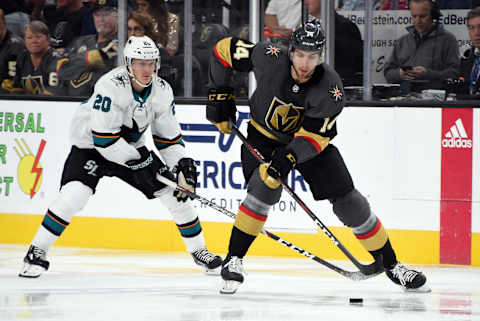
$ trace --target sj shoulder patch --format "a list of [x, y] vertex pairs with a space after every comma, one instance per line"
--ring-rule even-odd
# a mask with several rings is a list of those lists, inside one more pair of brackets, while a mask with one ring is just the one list
[[343, 98], [343, 94], [338, 85], [334, 85], [336, 86], [332, 87], [328, 90], [330, 97], [336, 101], [341, 101]]
[[270, 46], [266, 47], [266, 52], [264, 53], [268, 56], [276, 56], [274, 57], [279, 58], [280, 50], [281, 49], [272, 45], [268, 45]]

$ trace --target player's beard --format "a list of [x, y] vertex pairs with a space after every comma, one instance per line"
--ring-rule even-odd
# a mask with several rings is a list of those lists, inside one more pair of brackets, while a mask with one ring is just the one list
[[312, 76], [315, 70], [316, 69], [311, 70], [311, 71], [304, 75], [301, 75], [298, 71], [294, 64], [292, 63], [291, 67], [293, 72], [292, 75], [294, 79], [295, 80], [300, 83], [303, 83], [308, 81]]

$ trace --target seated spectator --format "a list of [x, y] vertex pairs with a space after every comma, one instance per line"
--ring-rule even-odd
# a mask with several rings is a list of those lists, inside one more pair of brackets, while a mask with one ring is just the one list
[[18, 57], [16, 63], [16, 74], [14, 78], [13, 88], [9, 91], [12, 93], [19, 93], [51, 95], [55, 94], [58, 86], [58, 81], [56, 71], [56, 64], [57, 58], [54, 54], [54, 49], [50, 47], [50, 37], [48, 27], [42, 22], [38, 20], [30, 23], [25, 26], [25, 35], [24, 39], [27, 50], [23, 51]]
[[97, 0], [93, 10], [93, 16], [96, 29], [98, 34], [82, 36], [75, 40], [70, 47], [66, 49], [66, 57], [59, 62], [58, 67], [58, 75], [61, 85], [64, 94], [70, 96], [79, 96], [86, 97], [91, 95], [95, 83], [101, 76], [116, 66], [117, 58], [118, 40], [116, 39], [117, 33], [117, 20], [118, 20], [116, 8], [117, 4], [117, 0]]
[[0, 9], [2, 9], [8, 30], [22, 37], [23, 38], [24, 26], [30, 22], [29, 11], [26, 4], [24, 0], [11, 1], [7, 1], [3, 0], [5, 1], [0, 1]]
[[[363, 70], [363, 41], [359, 30], [356, 24], [336, 12], [335, 13], [335, 64], [334, 68], [339, 74], [345, 86], [357, 85], [361, 85], [362, 81], [361, 73]], [[307, 5], [309, 14], [314, 18], [320, 20], [321, 10], [321, 0], [305, 0], [305, 4]]]
[[9, 31], [7, 28], [2, 8], [0, 10], [0, 93], [6, 93], [13, 88], [13, 81], [16, 74], [16, 62], [18, 55], [26, 49], [24, 43], [23, 39]]
[[180, 44], [180, 20], [178, 16], [168, 11], [168, 7], [164, 0], [137, 0], [138, 10], [146, 14], [150, 14], [154, 22], [154, 30], [158, 35], [160, 45], [167, 50], [170, 55], [172, 56], [180, 52], [179, 48]]
[[479, 79], [480, 69], [480, 7], [477, 7], [468, 12], [467, 17], [467, 25], [469, 36], [472, 42], [472, 47], [466, 50], [461, 60], [460, 69], [460, 76], [465, 81], [461, 85], [458, 91], [458, 94], [463, 95], [480, 95], [480, 83]]
[[54, 12], [49, 11], [45, 11], [44, 15], [52, 37], [52, 46], [55, 48], [65, 48], [77, 37], [90, 34], [95, 34], [96, 32], [91, 14], [89, 9], [83, 5], [82, 0], [57, 0], [56, 9]]
[[283, 43], [287, 44], [293, 31], [301, 22], [301, 8], [302, 2], [299, 0], [270, 0], [266, 9], [264, 19], [265, 23], [265, 27], [269, 28], [272, 34], [278, 34]]
[[140, 11], [132, 11], [128, 14], [127, 23], [128, 39], [132, 36], [140, 37], [143, 36], [147, 36], [151, 39], [158, 45], [158, 34], [154, 30], [154, 24], [153, 20], [151, 16]]
[[408, 4], [409, 1], [407, 0], [381, 0], [380, 2], [380, 6], [379, 10], [407, 10], [409, 9]]
[[441, 89], [445, 87], [444, 79], [458, 77], [458, 70], [460, 62], [457, 42], [455, 36], [451, 33], [445, 30], [443, 25], [437, 20], [441, 17], [441, 12], [431, 7], [431, 0], [410, 0], [410, 12], [415, 25], [407, 27], [408, 33], [400, 38], [395, 44], [390, 57], [385, 66], [384, 75], [388, 82], [393, 83], [401, 83], [412, 84], [412, 80], [417, 86], [421, 81], [426, 83], [420, 84], [417, 90], [428, 88]]

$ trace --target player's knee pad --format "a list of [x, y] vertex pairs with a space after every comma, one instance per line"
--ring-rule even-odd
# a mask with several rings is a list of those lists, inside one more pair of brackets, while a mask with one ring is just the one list
[[333, 210], [336, 215], [344, 225], [354, 228], [363, 224], [368, 220], [371, 215], [370, 207], [368, 202], [366, 198], [359, 192], [355, 188], [348, 193], [341, 197], [334, 199], [329, 200], [333, 206]]
[[91, 188], [78, 181], [73, 181], [64, 185], [61, 189], [59, 197], [53, 202], [49, 208], [51, 212], [52, 212], [59, 217], [68, 222], [70, 222], [71, 218], [79, 211], [84, 208], [90, 197], [93, 193]]
[[273, 205], [277, 203], [280, 199], [282, 191], [282, 187], [280, 185], [276, 188], [273, 189], [266, 184], [262, 178], [258, 167], [252, 175], [249, 181], [247, 190], [248, 194], [253, 195], [257, 199], [262, 202], [269, 205]]

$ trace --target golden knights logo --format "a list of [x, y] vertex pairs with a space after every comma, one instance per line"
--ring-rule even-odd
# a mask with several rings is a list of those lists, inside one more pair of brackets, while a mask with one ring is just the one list
[[335, 85], [335, 87], [331, 87], [329, 90], [329, 93], [330, 97], [336, 101], [341, 101], [343, 97], [343, 94], [338, 85]]
[[295, 106], [291, 103], [287, 104], [276, 97], [274, 97], [267, 113], [265, 120], [266, 124], [269, 128], [273, 130], [278, 131], [285, 133], [292, 133], [296, 131], [300, 125], [305, 111], [303, 107]]
[[22, 77], [22, 80], [25, 90], [32, 94], [40, 94], [44, 92], [45, 88], [43, 83], [43, 79], [41, 75], [37, 75], [39, 76], [32, 76]]
[[280, 53], [280, 48], [270, 45], [266, 48], [266, 55], [269, 56], [269, 55], [278, 58]]

